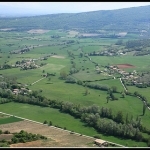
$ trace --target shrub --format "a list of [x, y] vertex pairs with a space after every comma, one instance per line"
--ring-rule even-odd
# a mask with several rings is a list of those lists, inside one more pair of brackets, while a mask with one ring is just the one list
[[3, 132], [5, 133], [3, 134], [9, 134], [11, 133], [7, 130]]
[[49, 126], [52, 126], [52, 121], [50, 121], [49, 124]]
[[49, 123], [45, 120], [43, 123], [44, 124], [45, 124]]

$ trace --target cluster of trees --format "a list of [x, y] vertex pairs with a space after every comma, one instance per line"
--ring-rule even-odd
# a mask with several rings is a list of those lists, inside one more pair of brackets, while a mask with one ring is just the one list
[[2, 64], [4, 65], [0, 65], [0, 70], [9, 69], [13, 68], [12, 67], [11, 65], [7, 64]]
[[70, 40], [66, 41], [66, 44], [71, 44], [75, 42], [74, 40]]
[[136, 52], [132, 55], [134, 56], [138, 56], [149, 55], [150, 53], [150, 51], [146, 49], [148, 48], [146, 47], [150, 47], [150, 39], [142, 39], [138, 40], [131, 40], [127, 41], [124, 45], [125, 45], [125, 50], [124, 48], [123, 53], [128, 52], [134, 51]]
[[101, 90], [108, 91], [109, 89], [110, 88], [106, 85], [102, 85], [95, 83], [86, 83], [86, 86], [92, 88]]
[[[94, 105], [86, 107], [81, 107], [80, 105], [74, 104], [70, 102], [65, 102], [57, 100], [52, 100], [46, 98], [46, 97], [39, 95], [41, 94], [37, 91], [33, 91], [27, 95], [20, 95], [22, 94], [15, 95], [8, 91], [6, 84], [2, 85], [5, 87], [1, 88], [0, 89], [0, 97], [5, 100], [3, 103], [12, 101], [16, 102], [25, 103], [47, 107], [57, 108], [58, 109], [62, 112], [67, 113], [75, 117], [80, 119], [86, 123], [88, 125], [93, 127], [100, 132], [105, 134], [110, 135], [127, 138], [130, 138], [139, 141], [143, 141], [147, 142], [148, 140], [143, 137], [141, 133], [143, 132], [146, 133], [150, 134], [150, 130], [142, 126], [140, 117], [135, 120], [134, 120], [132, 115], [130, 120], [128, 114], [124, 116], [122, 111], [119, 111], [115, 114], [113, 113], [111, 107], [110, 109], [102, 107], [101, 109], [98, 105]], [[91, 84], [93, 88], [102, 89], [108, 91], [109, 96], [111, 96], [107, 98], [113, 98], [113, 93], [117, 92], [117, 88], [114, 86], [110, 88], [107, 87], [107, 89], [101, 85], [96, 85], [87, 83], [86, 86]], [[142, 96], [137, 93], [132, 93], [133, 95], [131, 96]], [[14, 83], [10, 85], [10, 87], [15, 88], [16, 88], [15, 84]], [[145, 110], [143, 106], [143, 114]], [[78, 82], [81, 84], [82, 80]], [[10, 83], [11, 81], [8, 80]], [[101, 122], [106, 122], [104, 123]], [[119, 127], [119, 132], [118, 130]], [[130, 131], [127, 130], [132, 130]]]
[[71, 76], [67, 76], [66, 80], [64, 81], [67, 83], [76, 83], [76, 80], [72, 77]]
[[48, 138], [39, 134], [35, 134], [29, 133], [23, 130], [22, 130], [18, 133], [14, 133], [12, 138], [11, 141], [12, 145], [14, 143], [20, 143], [18, 142], [24, 143], [33, 141], [41, 139], [46, 139]]
[[75, 59], [75, 57], [73, 53], [71, 51], [67, 50], [69, 57], [72, 57], [72, 59]]
[[[6, 139], [2, 139], [0, 142], [0, 147], [9, 147], [10, 144], [19, 143], [24, 143], [33, 141], [41, 139], [46, 139], [48, 138], [39, 134], [35, 134], [29, 133], [23, 130], [22, 130], [18, 133], [13, 133], [13, 138], [12, 136], [11, 141], [7, 141]], [[11, 133], [7, 130], [3, 132], [4, 131], [0, 130], [0, 134], [9, 134]]]
[[77, 69], [74, 67], [73, 66], [70, 70], [70, 74], [78, 73], [79, 71], [79, 69]]
[[141, 49], [146, 47], [150, 47], [150, 39], [141, 39], [139, 40], [128, 40], [125, 44], [126, 48], [135, 48], [136, 51], [141, 51]]
[[30, 51], [31, 50], [27, 47], [25, 48], [24, 48], [20, 50], [15, 50], [10, 52], [10, 54], [17, 54], [21, 53], [22, 55], [22, 53]]
[[57, 39], [61, 37], [58, 35], [52, 35], [51, 38], [56, 38]]
[[142, 50], [144, 51], [139, 51], [134, 53], [133, 56], [138, 56], [149, 55], [150, 54], [150, 50]]
[[[141, 123], [141, 119], [136, 119], [136, 122], [133, 118], [133, 115], [129, 121], [129, 118], [127, 114], [125, 119], [121, 110], [115, 115], [113, 114], [111, 109], [105, 108], [104, 107], [100, 108], [99, 107], [99, 106], [94, 105], [87, 107], [82, 107], [79, 105], [74, 104], [70, 102], [66, 102], [55, 100], [51, 100], [46, 98], [39, 95], [37, 91], [34, 91], [30, 96], [26, 96], [18, 95], [10, 98], [16, 102], [26, 103], [43, 106], [48, 107], [58, 108], [62, 112], [68, 113], [76, 118], [79, 118], [90, 126], [92, 126], [100, 132], [109, 135], [118, 136], [126, 138], [130, 138], [135, 140], [140, 141], [144, 139], [146, 141], [142, 135], [141, 132], [143, 131], [150, 134], [150, 131], [144, 127], [143, 127]], [[107, 123], [103, 126], [101, 125], [104, 120], [101, 119], [104, 118], [108, 119], [109, 123]], [[127, 135], [126, 131], [130, 129], [127, 127], [129, 125], [133, 127], [129, 127], [135, 131], [127, 131], [129, 132]], [[113, 126], [117, 126], [117, 127], [112, 129], [110, 128], [110, 124], [116, 124]], [[129, 124], [125, 127], [124, 127], [125, 125], [123, 124]], [[107, 130], [103, 130], [106, 129], [106, 125], [107, 126]], [[118, 129], [119, 127], [120, 131], [119, 133]], [[126, 128], [125, 132], [124, 130], [123, 132], [124, 128]], [[119, 126], [121, 126], [121, 130], [120, 128]]]

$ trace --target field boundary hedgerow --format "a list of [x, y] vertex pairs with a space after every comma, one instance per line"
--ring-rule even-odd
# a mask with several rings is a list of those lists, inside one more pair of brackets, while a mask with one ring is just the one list
[[[2, 112], [0, 112], [2, 114], [10, 116], [14, 116], [14, 117], [22, 119], [26, 121], [28, 121], [39, 124], [46, 126], [47, 126], [47, 124], [43, 124], [43, 123], [32, 120], [21, 117], [9, 114]], [[66, 130], [59, 128], [58, 128], [54, 126], [49, 126], [52, 128], [54, 128], [58, 130], [62, 130], [70, 133], [73, 131]], [[112, 144], [113, 144], [120, 147], [124, 147], [126, 146], [115, 143], [107, 141], [105, 142]], [[96, 138], [85, 135], [81, 135], [87, 138], [89, 138], [95, 140]], [[75, 132], [73, 132], [73, 133], [73, 134], [80, 135], [82, 134]]]

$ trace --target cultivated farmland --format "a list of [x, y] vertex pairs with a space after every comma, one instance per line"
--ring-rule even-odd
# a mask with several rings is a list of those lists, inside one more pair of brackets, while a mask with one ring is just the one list
[[[32, 29], [34, 30], [18, 32], [17, 31], [9, 32], [2, 30], [0, 31], [1, 35], [0, 66], [1, 64], [0, 77], [0, 108], [2, 112], [8, 113], [41, 122], [45, 120], [51, 121], [57, 126], [62, 128], [66, 127], [68, 130], [91, 136], [99, 135], [102, 139], [121, 144], [125, 146], [147, 146], [150, 132], [149, 123], [150, 114], [149, 109], [150, 105], [148, 91], [150, 87], [150, 81], [148, 77], [150, 73], [149, 56], [135, 56], [133, 52], [126, 41], [131, 39], [132, 34], [128, 33], [121, 39], [123, 44], [118, 44], [120, 39], [118, 37], [114, 38], [109, 37], [103, 38], [94, 35], [90, 33], [84, 33], [83, 31], [63, 30], [56, 30]], [[70, 141], [67, 142], [59, 141], [57, 146], [69, 146]], [[73, 147], [85, 147], [80, 142], [74, 141]], [[45, 128], [40, 130], [45, 134], [50, 127]], [[69, 133], [66, 137], [69, 140], [74, 140]], [[58, 141], [54, 141], [51, 144], [52, 147]], [[137, 38], [137, 34], [133, 35]], [[123, 135], [123, 139], [119, 138]], [[44, 143], [48, 146], [49, 143]], [[30, 132], [32, 128], [30, 130], [26, 128]]]

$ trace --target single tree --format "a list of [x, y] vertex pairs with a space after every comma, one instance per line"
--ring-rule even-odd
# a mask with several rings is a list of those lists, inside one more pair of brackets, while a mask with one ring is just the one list
[[88, 95], [89, 91], [88, 93], [88, 88], [86, 87], [85, 91], [85, 95]]
[[122, 97], [125, 98], [125, 94], [126, 93], [122, 92]]
[[143, 102], [143, 117], [144, 115], [146, 110], [146, 106]]
[[117, 92], [117, 87], [116, 86], [112, 86], [112, 88], [111, 86], [112, 92]]
[[52, 126], [52, 121], [49, 121], [49, 126]]
[[110, 97], [108, 96], [106, 98], [107, 100], [107, 104], [108, 102]]
[[48, 123], [46, 119], [43, 123], [43, 124], [47, 124]]
[[128, 124], [129, 123], [128, 112], [126, 115], [126, 124]]
[[66, 79], [67, 75], [66, 71], [64, 70], [63, 69], [60, 73], [60, 75], [62, 79]]
[[119, 123], [123, 123], [123, 115], [122, 111], [118, 111], [116, 117], [115, 116], [115, 121]]

